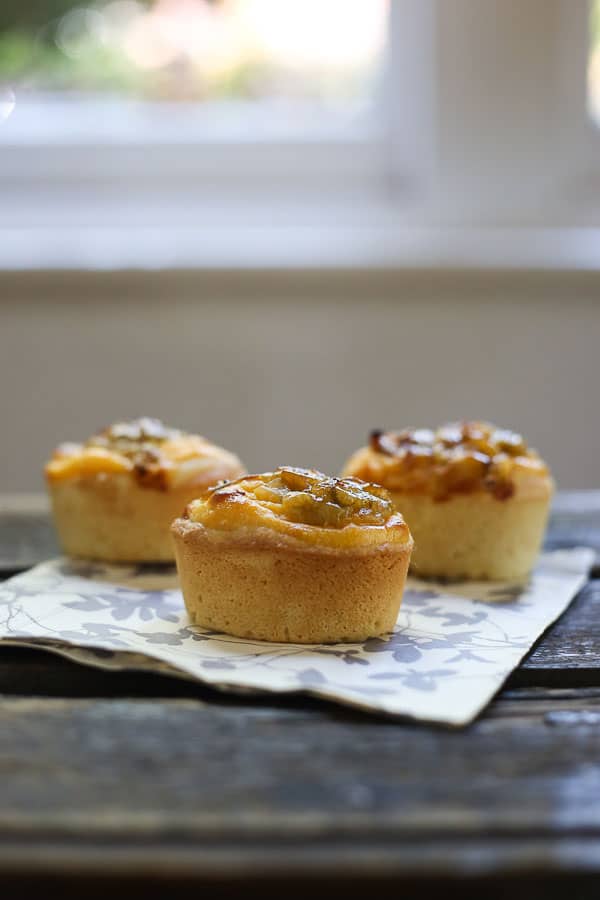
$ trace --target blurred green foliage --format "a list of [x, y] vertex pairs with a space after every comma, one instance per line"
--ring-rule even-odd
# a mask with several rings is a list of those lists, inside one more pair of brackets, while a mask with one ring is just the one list
[[[269, 93], [269, 86], [278, 81], [280, 72], [267, 61], [249, 56], [213, 74], [204, 70], [192, 60], [179, 59], [163, 67], [149, 70], [137, 66], [120, 47], [100, 40], [84, 40], [71, 52], [60, 45], [60, 23], [64, 16], [72, 10], [86, 7], [100, 9], [110, 0], [0, 0], [0, 88], [4, 82], [14, 87], [46, 91], [109, 91], [167, 100], [202, 100], [208, 98], [248, 98], [259, 97]], [[341, 87], [351, 95], [354, 85], [351, 79], [346, 78]], [[151, 7], [155, 0], [140, 0], [146, 7]], [[306, 80], [302, 79], [302, 89], [306, 91]], [[321, 91], [325, 82], [318, 84]], [[217, 4], [221, 0], [208, 0]], [[339, 92], [333, 79], [332, 84]]]
[[4, 80], [10, 84], [25, 84], [29, 87], [51, 90], [73, 89], [80, 90], [112, 90], [134, 92], [144, 92], [146, 87], [151, 88], [147, 78], [120, 55], [108, 48], [96, 45], [81, 56], [75, 59], [65, 56], [55, 44], [43, 42], [25, 31], [8, 31], [0, 34], [0, 85]]
[[[117, 49], [98, 42], [90, 42], [81, 53], [68, 56], [56, 45], [57, 27], [62, 17], [71, 10], [85, 6], [99, 5], [90, 0], [0, 0], [0, 86], [3, 82], [45, 90], [114, 91], [166, 99], [201, 99], [206, 96], [252, 96], [254, 86], [266, 75], [264, 67], [248, 60], [225, 73], [221, 73], [216, 81], [209, 84], [190, 68], [186, 70], [175, 67], [173, 71], [157, 72], [140, 70]], [[149, 7], [154, 0], [143, 0]]]
[[[141, 78], [138, 72], [110, 49], [97, 46], [88, 48], [87, 52], [77, 59], [69, 58], [56, 46], [56, 28], [62, 17], [71, 10], [86, 5], [86, 0], [0, 0], [0, 80], [15, 83], [24, 81], [30, 86], [39, 86], [45, 89], [77, 88], [82, 90], [89, 89], [122, 89], [134, 91], [140, 87]], [[141, 0], [149, 5], [153, 0]]]
[[10, 31], [31, 33], [36, 35], [49, 23], [59, 18], [70, 10], [82, 4], [76, 0], [0, 0], [0, 33]]
[[29, 31], [16, 29], [8, 31], [0, 31], [0, 78], [10, 81], [18, 80], [34, 70], [50, 68], [51, 69], [60, 64], [62, 55], [55, 46], [38, 41], [37, 37]]

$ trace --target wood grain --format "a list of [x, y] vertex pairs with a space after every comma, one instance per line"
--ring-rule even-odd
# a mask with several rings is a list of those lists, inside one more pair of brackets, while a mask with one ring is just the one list
[[594, 578], [581, 592], [567, 611], [542, 639], [525, 660], [512, 683], [525, 684], [600, 684], [600, 580]]
[[283, 710], [261, 706], [206, 704], [191, 699], [170, 701], [6, 699], [0, 702], [0, 873], [22, 869], [93, 874], [109, 864], [123, 874], [174, 871], [188, 876], [249, 878], [254, 875], [325, 876], [342, 872], [347, 876], [492, 874], [509, 868], [523, 873], [560, 872], [573, 866], [600, 873], [600, 774], [594, 762], [600, 754], [600, 692], [514, 692], [468, 730], [455, 733], [412, 725], [369, 720], [331, 708]]
[[0, 497], [0, 575], [4, 577], [30, 567], [48, 558], [58, 555], [59, 550], [49, 515], [47, 501], [44, 495], [17, 495]]

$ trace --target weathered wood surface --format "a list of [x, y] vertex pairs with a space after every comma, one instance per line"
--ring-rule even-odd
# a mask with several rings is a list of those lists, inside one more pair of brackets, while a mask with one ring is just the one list
[[547, 548], [571, 547], [583, 545], [590, 546], [596, 550], [597, 558], [597, 567], [600, 560], [600, 491], [574, 491], [560, 493], [556, 496], [550, 521], [546, 544]]
[[6, 699], [0, 702], [0, 870], [11, 871], [26, 863], [31, 870], [100, 872], [104, 866], [116, 866], [121, 873], [164, 869], [216, 878], [231, 875], [355, 875], [484, 875], [503, 869], [549, 875], [574, 869], [600, 873], [600, 691], [511, 693], [468, 730], [453, 733], [368, 719], [330, 708], [285, 710], [234, 702], [223, 706], [193, 700], [171, 701]]
[[[197, 896], [201, 886], [212, 896], [246, 896], [250, 888], [265, 896], [289, 896], [293, 884], [304, 892], [329, 882], [331, 892], [364, 896], [365, 887], [446, 896], [450, 878], [462, 897], [520, 897], [600, 897], [600, 580], [591, 582], [561, 621], [551, 629], [514, 676], [509, 687], [474, 726], [458, 732], [378, 719], [306, 698], [237, 697], [184, 681], [147, 674], [99, 672], [38, 651], [2, 647], [0, 654], [0, 882], [10, 897], [28, 885], [45, 890], [48, 876], [62, 896], [100, 896], [126, 888], [129, 896]], [[45, 518], [34, 508], [14, 510], [11, 523], [0, 512], [0, 554], [11, 571], [53, 553]], [[550, 545], [600, 544], [600, 496], [560, 497], [549, 538]]]
[[551, 628], [529, 655], [514, 676], [513, 683], [547, 685], [560, 684], [565, 685], [600, 685], [600, 579], [593, 579], [582, 591], [562, 618]]
[[8, 495], [0, 496], [0, 576], [5, 576], [30, 567], [43, 560], [57, 554], [58, 548], [48, 510], [48, 501], [44, 495], [32, 494], [28, 495]]

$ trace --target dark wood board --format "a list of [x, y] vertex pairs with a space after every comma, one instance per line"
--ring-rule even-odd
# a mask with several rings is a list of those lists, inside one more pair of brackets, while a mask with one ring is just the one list
[[0, 575], [6, 576], [28, 568], [46, 559], [59, 555], [59, 549], [49, 516], [43, 512], [2, 512], [0, 503]]
[[357, 878], [392, 876], [486, 877], [499, 871], [543, 876], [572, 871], [600, 874], [600, 771], [600, 691], [573, 692], [540, 690], [510, 693], [469, 729], [455, 732], [367, 719], [333, 708], [280, 709], [235, 702], [224, 705], [192, 700], [58, 700], [10, 697], [0, 701], [0, 872], [96, 874], [108, 866], [122, 875], [176, 872], [181, 876], [220, 879], [256, 876], [323, 877], [342, 873]]
[[536, 647], [527, 657], [513, 679], [514, 684], [569, 685], [600, 685], [600, 579], [592, 579], [580, 593], [567, 611], [539, 642]]

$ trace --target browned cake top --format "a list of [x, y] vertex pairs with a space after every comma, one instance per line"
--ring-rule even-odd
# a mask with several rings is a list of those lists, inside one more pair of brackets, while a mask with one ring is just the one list
[[81, 443], [67, 443], [58, 447], [46, 468], [46, 475], [51, 480], [102, 474], [129, 473], [141, 486], [165, 490], [184, 482], [207, 477], [213, 468], [215, 472], [214, 483], [220, 478], [240, 473], [243, 469], [236, 457], [199, 436], [165, 426], [159, 419], [144, 417], [136, 420], [114, 423]]
[[[251, 475], [217, 486], [200, 499], [189, 504], [186, 515], [192, 521], [219, 530], [265, 527], [319, 543], [319, 532], [336, 533], [335, 544], [341, 546], [347, 541], [352, 544], [357, 543], [356, 530], [384, 532], [390, 529], [402, 532], [402, 540], [410, 540], [408, 529], [400, 515], [394, 511], [392, 499], [385, 488], [353, 478], [333, 478], [315, 470], [291, 467], [281, 467], [275, 471], [256, 475]], [[392, 539], [396, 540], [401, 536], [397, 533]]]
[[547, 467], [536, 451], [529, 448], [521, 435], [485, 422], [473, 421], [447, 424], [437, 429], [407, 429], [396, 432], [375, 431], [371, 434], [369, 446], [357, 452], [346, 465], [345, 473], [381, 483], [393, 492], [426, 493], [438, 500], [448, 499], [451, 495], [484, 490], [499, 500], [505, 500], [514, 495], [518, 478], [529, 477], [550, 479]]

